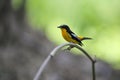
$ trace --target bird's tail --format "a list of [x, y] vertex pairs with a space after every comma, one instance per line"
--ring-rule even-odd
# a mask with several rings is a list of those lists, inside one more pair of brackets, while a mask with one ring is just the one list
[[91, 40], [92, 38], [87, 37], [83, 37], [79, 36], [79, 37], [81, 41], [84, 40]]

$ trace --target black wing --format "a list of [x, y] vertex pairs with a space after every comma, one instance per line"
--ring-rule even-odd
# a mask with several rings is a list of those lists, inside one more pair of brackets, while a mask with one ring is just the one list
[[80, 43], [78, 44], [82, 46], [83, 45], [81, 41], [77, 36], [75, 33], [70, 30], [69, 32], [68, 30], [68, 32], [72, 38], [73, 39], [77, 41], [78, 42]]

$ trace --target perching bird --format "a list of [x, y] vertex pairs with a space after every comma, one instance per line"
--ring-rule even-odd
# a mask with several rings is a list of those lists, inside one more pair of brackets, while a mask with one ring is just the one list
[[89, 40], [93, 38], [84, 37], [80, 36], [78, 36], [73, 32], [71, 30], [68, 25], [61, 25], [57, 27], [60, 28], [62, 33], [63, 38], [67, 41], [70, 42], [77, 44], [79, 44], [81, 46], [84, 44], [80, 41], [85, 40]]

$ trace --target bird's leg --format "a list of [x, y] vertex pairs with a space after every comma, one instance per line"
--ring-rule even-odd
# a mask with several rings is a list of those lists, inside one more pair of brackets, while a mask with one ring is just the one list
[[70, 51], [73, 47], [74, 48], [75, 47], [71, 45], [66, 49]]
[[75, 47], [71, 45], [65, 49], [63, 50], [65, 51], [69, 51], [73, 48]]

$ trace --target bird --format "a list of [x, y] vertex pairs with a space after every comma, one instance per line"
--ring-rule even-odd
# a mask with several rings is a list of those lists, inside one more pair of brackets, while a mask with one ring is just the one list
[[62, 35], [65, 40], [72, 43], [77, 44], [79, 44], [80, 46], [84, 46], [83, 45], [82, 41], [85, 40], [91, 40], [92, 38], [80, 36], [78, 36], [73, 32], [71, 30], [69, 26], [65, 24], [58, 26], [59, 29], [60, 27]]

